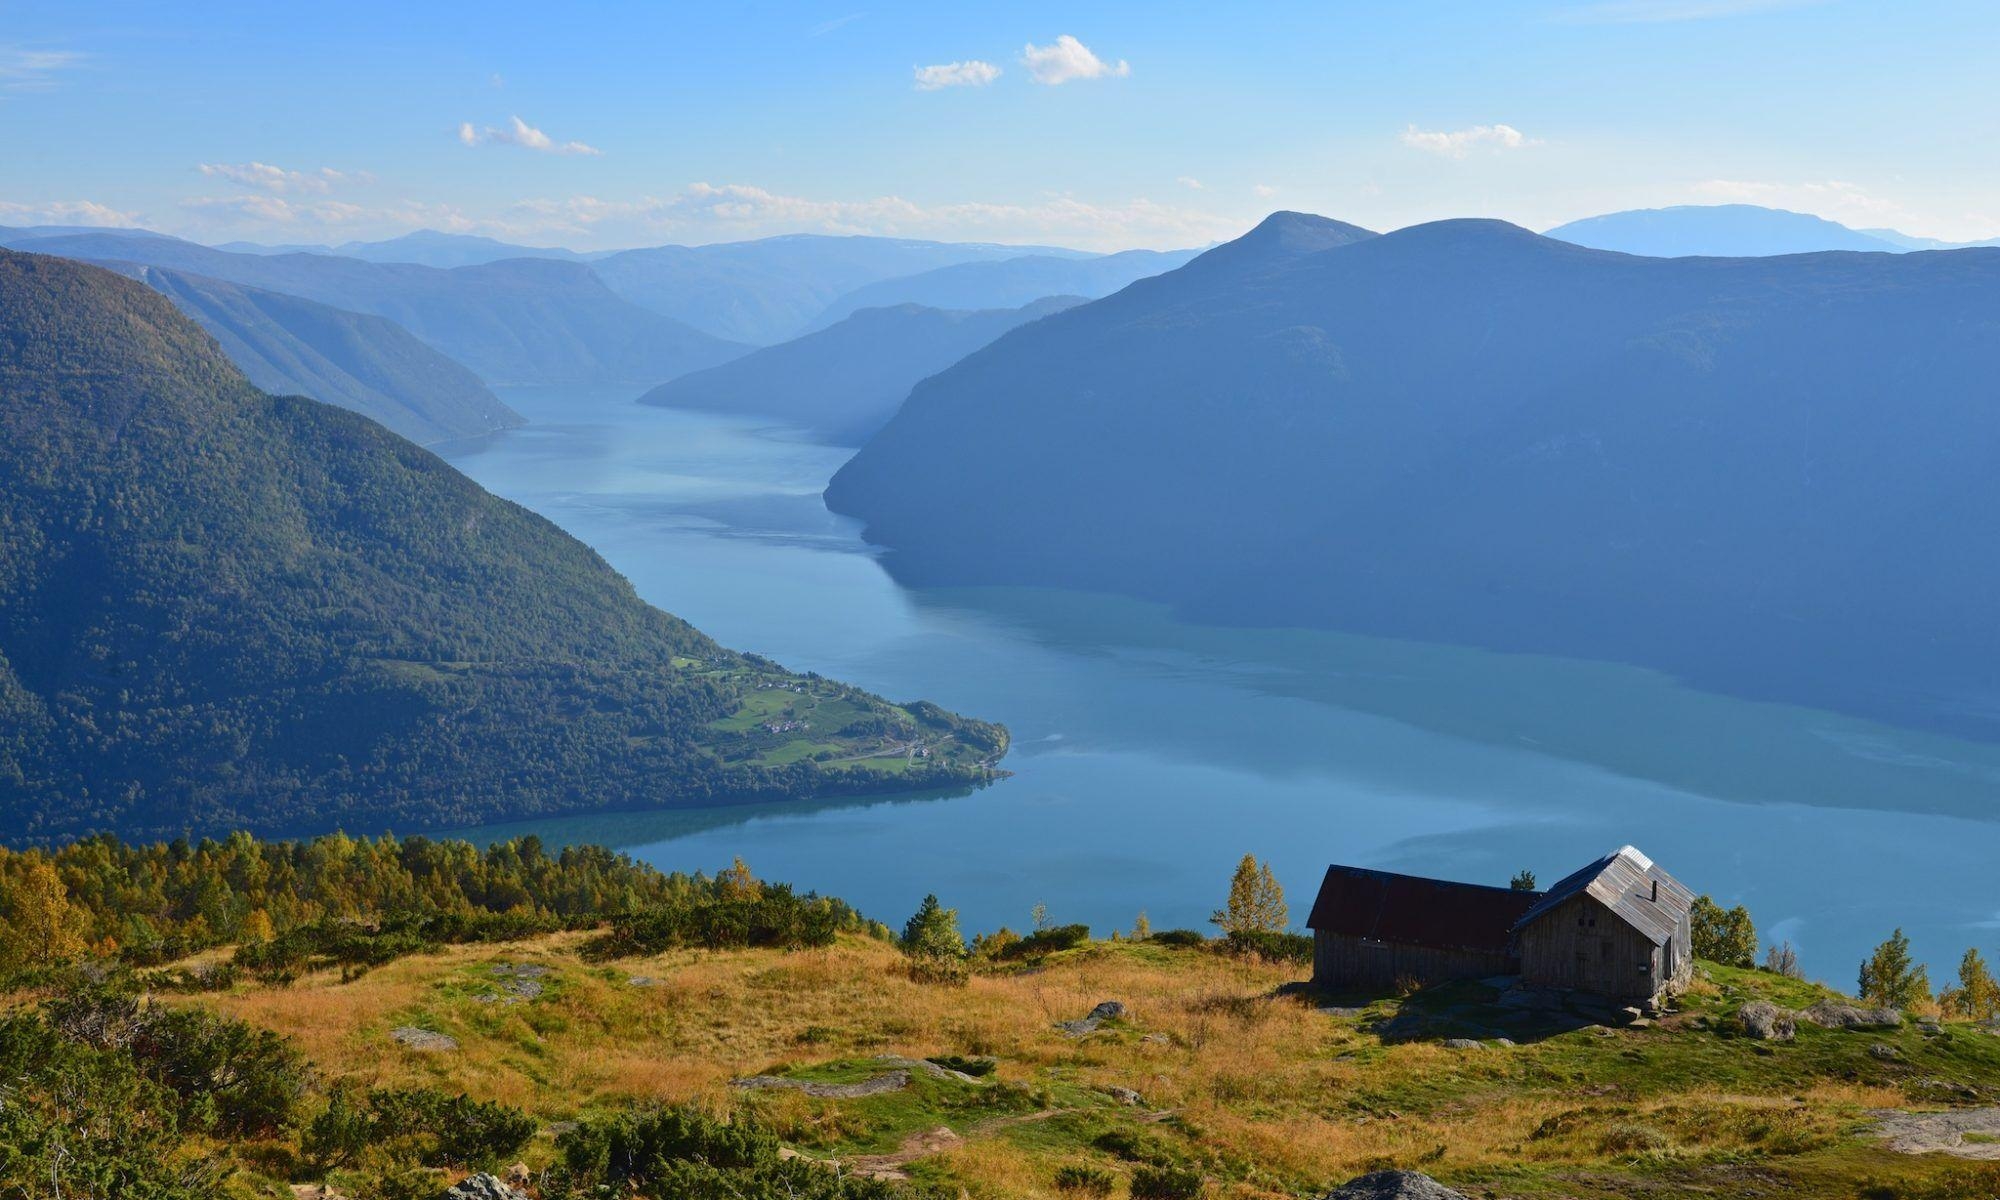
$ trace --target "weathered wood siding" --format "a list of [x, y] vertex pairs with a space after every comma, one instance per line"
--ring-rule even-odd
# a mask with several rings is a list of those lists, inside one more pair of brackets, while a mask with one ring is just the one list
[[1314, 935], [1314, 984], [1323, 988], [1389, 988], [1405, 980], [1421, 984], [1515, 973], [1519, 967], [1513, 955], [1437, 948], [1404, 943], [1385, 942], [1315, 930]]
[[1691, 978], [1692, 963], [1684, 941], [1671, 949], [1654, 945], [1651, 940], [1613, 915], [1605, 906], [1587, 895], [1579, 895], [1542, 915], [1520, 932], [1519, 943], [1522, 979], [1530, 986], [1574, 989], [1619, 999], [1640, 1000], [1659, 997]]

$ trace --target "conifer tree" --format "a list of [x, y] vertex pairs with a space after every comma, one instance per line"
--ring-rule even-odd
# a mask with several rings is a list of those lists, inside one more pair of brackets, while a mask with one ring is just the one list
[[1905, 1010], [1932, 998], [1926, 967], [1912, 963], [1907, 935], [1899, 928], [1861, 965], [1858, 982], [1859, 994], [1864, 1001]]
[[1260, 863], [1254, 855], [1246, 854], [1239, 863], [1232, 877], [1226, 906], [1213, 914], [1209, 920], [1231, 934], [1282, 933], [1289, 927], [1289, 913], [1281, 887], [1266, 863]]

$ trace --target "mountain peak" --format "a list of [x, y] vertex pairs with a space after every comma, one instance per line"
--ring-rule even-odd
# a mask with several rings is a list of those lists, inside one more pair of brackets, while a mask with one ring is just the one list
[[1313, 214], [1291, 211], [1279, 211], [1271, 214], [1246, 234], [1204, 252], [1176, 274], [1185, 278], [1190, 271], [1240, 270], [1247, 267], [1258, 267], [1292, 260], [1380, 236], [1371, 230]]

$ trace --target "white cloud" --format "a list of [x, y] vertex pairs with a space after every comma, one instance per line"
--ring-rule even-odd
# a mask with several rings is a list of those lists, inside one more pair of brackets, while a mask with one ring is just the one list
[[506, 128], [487, 126], [482, 129], [469, 122], [461, 123], [457, 135], [462, 144], [471, 147], [487, 143], [511, 145], [538, 152], [560, 155], [598, 156], [602, 151], [581, 141], [557, 142], [544, 132], [514, 115]]
[[75, 51], [29, 49], [13, 46], [0, 46], [0, 90], [11, 91], [43, 90], [54, 85], [53, 77], [56, 73], [81, 65], [85, 56]]
[[1479, 125], [1452, 131], [1425, 131], [1412, 124], [1400, 135], [1404, 146], [1443, 156], [1463, 159], [1476, 148], [1485, 147], [1496, 151], [1515, 150], [1540, 143], [1527, 137], [1517, 129], [1505, 124]]
[[1205, 190], [1205, 185], [1200, 179], [1189, 176], [1179, 176], [1176, 181], [1182, 186], [1191, 190]]
[[309, 172], [290, 170], [269, 164], [254, 162], [239, 164], [199, 163], [199, 171], [206, 176], [223, 179], [248, 187], [277, 194], [326, 194], [335, 186], [352, 181], [367, 181], [365, 174], [351, 174], [330, 168]]
[[1199, 245], [1243, 231], [1241, 219], [1137, 198], [1120, 204], [1094, 204], [1066, 195], [1052, 195], [1031, 203], [960, 202], [926, 206], [895, 195], [856, 200], [829, 200], [786, 195], [747, 185], [697, 183], [672, 196], [619, 201], [590, 196], [521, 201], [490, 223], [495, 232], [598, 238], [712, 240], [790, 232], [816, 232], [1004, 240], [1053, 240], [1090, 249]]
[[1275, 195], [1278, 190], [1275, 186], [1257, 182], [1252, 189], [1254, 194], [1260, 198], [1267, 199]]
[[1035, 83], [1053, 86], [1073, 81], [1128, 76], [1130, 72], [1129, 64], [1123, 60], [1108, 64], [1072, 35], [1064, 34], [1048, 46], [1025, 45], [1022, 60]]
[[131, 227], [141, 224], [137, 214], [118, 210], [95, 201], [80, 200], [26, 204], [0, 201], [0, 225], [66, 225], [112, 227]]
[[914, 68], [915, 87], [919, 90], [929, 91], [952, 87], [981, 87], [989, 85], [1001, 75], [1001, 69], [993, 64], [977, 59]]

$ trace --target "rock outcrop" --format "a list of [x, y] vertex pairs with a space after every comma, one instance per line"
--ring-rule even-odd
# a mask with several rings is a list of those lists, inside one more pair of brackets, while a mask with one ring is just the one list
[[1463, 1194], [1448, 1188], [1419, 1172], [1392, 1170], [1371, 1173], [1350, 1181], [1329, 1193], [1325, 1200], [1468, 1200]]

